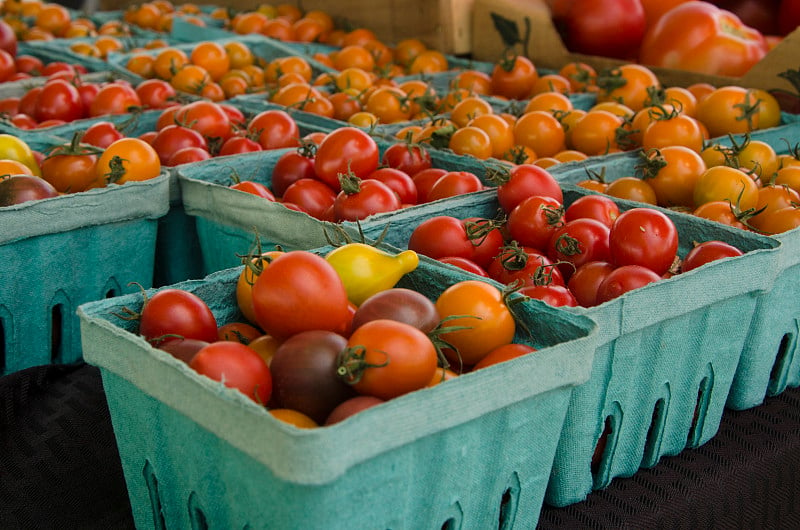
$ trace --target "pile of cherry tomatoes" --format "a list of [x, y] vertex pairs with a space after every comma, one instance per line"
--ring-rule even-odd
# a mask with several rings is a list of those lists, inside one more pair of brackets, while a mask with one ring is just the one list
[[[166, 167], [265, 150], [282, 149], [267, 183], [239, 180], [229, 186], [329, 222], [360, 221], [374, 215], [495, 187], [502, 215], [495, 219], [441, 215], [421, 221], [408, 243], [409, 249], [516, 288], [521, 294], [557, 305], [595, 306], [637, 287], [692, 269], [712, 259], [741, 255], [741, 251], [718, 241], [703, 242], [679, 261], [677, 233], [669, 217], [645, 206], [621, 212], [610, 196], [677, 209], [744, 229], [774, 235], [800, 226], [800, 155], [790, 144], [788, 155], [746, 135], [781, 124], [779, 101], [767, 91], [734, 86], [663, 87], [650, 67], [632, 62], [602, 72], [578, 61], [546, 73], [525, 56], [509, 54], [488, 67], [451, 70], [448, 57], [412, 37], [388, 46], [366, 28], [340, 30], [324, 12], [303, 12], [286, 4], [233, 14], [219, 9], [207, 15], [195, 7], [157, 0], [130, 7], [116, 25], [71, 19], [65, 10], [38, 2], [6, 2], [0, 29], [0, 82], [38, 78], [23, 94], [3, 98], [0, 105], [6, 124], [22, 129], [48, 129], [91, 118], [78, 134], [41, 154], [2, 136], [0, 203], [5, 205], [153, 177]], [[248, 396], [301, 426], [322, 425], [343, 403], [375, 404], [505, 358], [530, 352], [532, 347], [512, 344], [515, 326], [501, 290], [482, 280], [461, 281], [435, 300], [389, 287], [372, 296], [395, 297], [392, 307], [412, 306], [428, 316], [424, 324], [366, 323], [363, 312], [381, 307], [370, 297], [353, 302], [346, 278], [326, 258], [307, 251], [273, 251], [246, 263], [236, 295], [244, 320], [219, 326], [207, 306], [187, 293], [166, 289], [144, 302], [139, 331], [155, 345], [188, 362], [197, 371], [241, 389]], [[259, 34], [288, 41], [331, 45], [311, 54], [262, 59], [243, 40], [203, 41], [179, 48], [155, 36], [148, 45], [125, 50], [123, 38], [135, 27], [164, 33], [177, 15], [201, 26], [213, 18], [234, 34]], [[98, 37], [72, 45], [75, 52], [105, 59], [111, 52], [126, 52], [125, 68], [144, 80], [136, 83], [120, 79], [88, 81], [85, 67], [16, 54], [17, 40], [76, 38]], [[627, 151], [640, 157], [636, 175], [591, 175], [579, 185], [597, 192], [566, 204], [552, 168]], [[475, 160], [485, 175], [433, 167], [430, 152], [441, 148]], [[159, 112], [153, 129], [128, 138], [124, 124], [103, 117]], [[297, 374], [295, 363], [310, 346], [328, 352], [313, 381]], [[326, 132], [306, 133], [299, 117], [309, 114], [337, 120], [342, 125]], [[376, 382], [406, 364], [412, 351], [425, 356], [397, 382]], [[254, 95], [276, 107], [246, 114], [235, 102]], [[326, 402], [307, 406], [307, 388], [326, 388]], [[191, 319], [174, 323], [173, 303], [190, 307]], [[586, 110], [575, 104], [578, 95], [591, 95], [595, 102]], [[627, 49], [613, 54], [634, 59], [648, 51]], [[301, 286], [309, 277], [319, 281], [313, 296]], [[450, 75], [446, 89], [431, 80], [438, 75]], [[376, 126], [396, 126], [378, 140]], [[494, 313], [477, 314], [479, 300]], [[390, 339], [405, 343], [395, 356]], [[399, 339], [398, 327], [414, 328]], [[668, 24], [668, 13], [651, 30]], [[658, 39], [642, 32], [642, 43]], [[497, 326], [481, 337], [480, 329]]]

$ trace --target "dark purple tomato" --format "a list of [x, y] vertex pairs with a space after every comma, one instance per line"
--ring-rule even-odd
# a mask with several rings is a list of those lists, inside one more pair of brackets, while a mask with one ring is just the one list
[[48, 182], [40, 177], [27, 175], [13, 175], [0, 180], [0, 206], [8, 206], [22, 203], [28, 201], [55, 197], [59, 195], [58, 191]]
[[363, 302], [357, 309], [353, 318], [352, 329], [356, 329], [367, 322], [379, 319], [387, 319], [406, 323], [426, 333], [434, 329], [440, 323], [440, 318], [433, 302], [424, 295], [411, 289], [396, 287], [376, 293]]
[[318, 423], [324, 422], [333, 409], [342, 402], [355, 395], [355, 390], [337, 375], [337, 357], [347, 346], [347, 339], [337, 333], [321, 330], [312, 330], [298, 333], [290, 337], [278, 347], [270, 364], [273, 380], [273, 403], [278, 407], [294, 409], [305, 414]]

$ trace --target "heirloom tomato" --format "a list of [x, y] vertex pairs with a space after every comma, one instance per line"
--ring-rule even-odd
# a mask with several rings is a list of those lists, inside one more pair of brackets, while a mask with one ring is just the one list
[[277, 406], [292, 409], [303, 413], [319, 423], [323, 422], [336, 406], [355, 395], [354, 390], [337, 375], [337, 360], [340, 354], [347, 347], [347, 338], [331, 331], [311, 330], [296, 334], [285, 341], [277, 348], [269, 365], [273, 380], [273, 401]]
[[54, 197], [58, 197], [58, 191], [50, 184], [45, 180], [39, 177], [25, 174], [7, 176], [0, 180], [0, 207], [8, 206], [34, 200]]
[[766, 41], [759, 31], [744, 25], [737, 16], [708, 2], [691, 1], [680, 5], [666, 13], [647, 32], [642, 42], [639, 58], [640, 62], [648, 65], [694, 71], [710, 74], [737, 77], [741, 76], [766, 55], [768, 48]]

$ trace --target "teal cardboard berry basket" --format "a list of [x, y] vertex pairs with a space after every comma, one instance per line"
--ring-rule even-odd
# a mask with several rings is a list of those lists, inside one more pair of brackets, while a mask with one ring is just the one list
[[[240, 393], [198, 374], [166, 352], [153, 348], [136, 333], [135, 323], [118, 320], [112, 313], [141, 306], [141, 295], [130, 295], [84, 304], [79, 311], [86, 360], [100, 368], [137, 528], [174, 528], [395, 529], [442, 528], [465, 529], [495, 527], [529, 529], [536, 526], [569, 399], [575, 387], [587, 379], [595, 348], [596, 325], [589, 319], [540, 304], [524, 307], [521, 316], [533, 331], [532, 338], [519, 338], [538, 347], [538, 352], [390, 400], [332, 426], [301, 430], [276, 420], [262, 407]], [[172, 286], [196, 293], [210, 306], [220, 324], [239, 318], [234, 291], [240, 267]], [[432, 298], [465, 275], [425, 260], [398, 285], [420, 291]]]
[[168, 178], [164, 174], [151, 180], [129, 183], [0, 208], [4, 228], [0, 244], [0, 260], [3, 264], [0, 274], [0, 376], [37, 365], [77, 362], [82, 356], [78, 319], [74, 311], [82, 303], [139, 290], [131, 281], [148, 288], [152, 284], [157, 222], [168, 210]]
[[[758, 297], [757, 305], [732, 386], [727, 405], [730, 409], [743, 410], [760, 405], [766, 397], [777, 395], [789, 387], [800, 386], [800, 288], [797, 279], [800, 274], [800, 230], [796, 229], [785, 233], [768, 236], [779, 244], [779, 249], [769, 264], [762, 269], [764, 275], [773, 277], [775, 283]], [[573, 184], [585, 178], [587, 170], [597, 172], [605, 171], [605, 178], [610, 181], [625, 175], [632, 175], [638, 160], [636, 153], [622, 153], [552, 168], [553, 175], [562, 183]], [[783, 113], [782, 126], [753, 132], [750, 138], [767, 142], [779, 153], [786, 153], [800, 133], [800, 116]], [[731, 138], [720, 138], [713, 141], [728, 145]], [[739, 143], [744, 139], [739, 135], [734, 137]]]
[[[257, 232], [264, 249], [279, 244], [286, 250], [311, 249], [328, 244], [327, 236], [333, 236], [337, 225], [318, 220], [304, 213], [292, 210], [277, 202], [271, 202], [256, 196], [230, 189], [232, 174], [270, 186], [273, 168], [280, 156], [292, 149], [278, 149], [218, 158], [181, 166], [176, 169], [184, 207], [187, 213], [195, 219], [204, 264], [208, 273], [241, 264], [241, 256], [249, 251]], [[458, 156], [444, 151], [431, 150], [433, 167], [439, 167], [454, 171], [471, 171], [481, 178], [486, 176], [486, 167], [483, 162], [471, 157]], [[367, 236], [376, 238], [397, 211], [372, 216], [359, 224]], [[354, 238], [359, 238], [359, 228], [355, 223], [348, 222], [338, 224]], [[378, 141], [381, 152], [391, 144]], [[408, 208], [413, 216], [417, 206]]]

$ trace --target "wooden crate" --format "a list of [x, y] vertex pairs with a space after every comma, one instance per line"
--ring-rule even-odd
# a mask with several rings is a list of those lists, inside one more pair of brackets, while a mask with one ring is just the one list
[[[380, 40], [388, 44], [393, 44], [407, 38], [418, 38], [430, 47], [448, 54], [461, 55], [471, 52], [472, 39], [471, 34], [472, 27], [471, 12], [474, 0], [440, 0], [436, 1], [414, 0], [338, 0], [334, 2], [323, 0], [290, 0], [284, 3], [296, 5], [305, 11], [322, 10], [334, 17], [340, 27], [364, 27], [373, 30]], [[254, 10], [267, 2], [256, 0], [199, 0], [193, 3], [200, 5], [230, 6], [239, 11]], [[120, 0], [99, 0], [100, 10], [119, 10], [131, 5], [140, 5], [142, 1]]]

